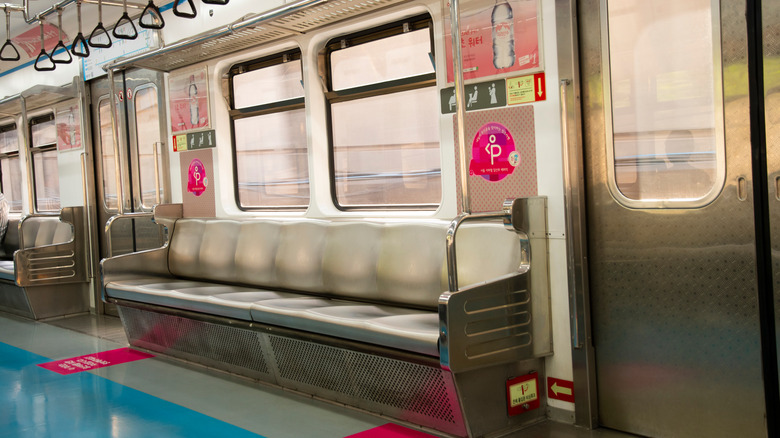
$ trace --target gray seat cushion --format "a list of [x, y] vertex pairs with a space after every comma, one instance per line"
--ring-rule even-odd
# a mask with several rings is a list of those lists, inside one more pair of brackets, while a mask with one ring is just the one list
[[278, 299], [252, 303], [251, 312], [254, 321], [328, 335], [351, 340], [434, 356], [438, 356], [438, 316], [436, 312], [418, 310], [382, 305], [365, 304], [325, 298], [304, 297], [285, 299]]
[[350, 301], [229, 285], [171, 278], [147, 277], [111, 282], [106, 287], [108, 295], [113, 298], [134, 301], [273, 325], [434, 356], [438, 356], [438, 316], [436, 312], [417, 310], [384, 305], [363, 304]]
[[170, 307], [185, 310], [251, 321], [250, 308], [251, 302], [288, 297], [293, 295], [284, 293], [237, 286], [176, 279], [168, 279], [156, 277], [111, 282], [107, 285], [106, 290], [109, 297]]
[[8, 280], [13, 282], [15, 281], [14, 262], [13, 260], [0, 260], [0, 279]]

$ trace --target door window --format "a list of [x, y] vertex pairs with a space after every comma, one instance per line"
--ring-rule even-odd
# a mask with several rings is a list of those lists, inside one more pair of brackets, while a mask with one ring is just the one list
[[710, 0], [675, 1], [608, 0], [607, 5], [608, 73], [605, 77], [606, 100], [611, 108], [611, 117], [607, 116], [608, 154], [611, 159], [610, 187], [618, 200], [631, 207], [647, 208], [660, 207], [697, 207], [711, 202], [719, 193], [725, 178], [721, 85], [719, 58], [718, 12]]

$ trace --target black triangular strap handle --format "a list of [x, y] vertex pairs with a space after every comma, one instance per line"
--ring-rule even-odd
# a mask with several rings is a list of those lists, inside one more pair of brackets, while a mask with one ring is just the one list
[[173, 12], [175, 16], [191, 19], [197, 17], [197, 12], [193, 0], [187, 0], [190, 7], [191, 12], [183, 12], [178, 10], [178, 7], [181, 0], [176, 0], [173, 7]]
[[[41, 51], [37, 57], [34, 66], [34, 70], [41, 72], [47, 71], [51, 71], [55, 70], [56, 66], [50, 56], [46, 52], [42, 47]], [[39, 66], [40, 61], [48, 59], [51, 64], [50, 66]]]
[[[152, 29], [157, 30], [161, 29], [165, 26], [165, 22], [163, 17], [159, 9], [153, 2], [153, 0], [149, 0], [147, 5], [142, 12], [139, 21], [139, 26], [145, 29]], [[144, 23], [144, 18], [148, 16], [151, 17], [151, 23]]]
[[[0, 50], [0, 60], [5, 61], [16, 61], [20, 60], [20, 54], [16, 47], [13, 44], [10, 39], [5, 42]], [[11, 50], [15, 53], [11, 56], [5, 55], [6, 50]]]
[[[125, 11], [116, 24], [112, 32], [113, 36], [119, 39], [133, 40], [138, 37], [138, 33], [136, 28], [129, 16]], [[132, 29], [132, 33], [128, 34], [120, 33], [117, 32], [120, 26], [127, 24], [125, 23], [129, 23]]]
[[[73, 41], [71, 51], [73, 55], [81, 58], [88, 57], [90, 53], [89, 46], [87, 41], [83, 34], [79, 32]], [[82, 50], [78, 50], [79, 46], [81, 46]]]
[[203, 0], [201, 1], [205, 4], [222, 5], [227, 5], [229, 2], [229, 0]]
[[[110, 36], [108, 32], [104, 27], [102, 22], [99, 22], [95, 28], [90, 35], [88, 43], [91, 46], [97, 48], [109, 48], [112, 46], [112, 42]], [[94, 39], [101, 33], [99, 32], [103, 32], [106, 36], [108, 42], [106, 43], [95, 42]]]
[[[73, 60], [71, 55], [67, 48], [64, 44], [62, 40], [59, 40], [56, 46], [52, 50], [50, 56], [51, 61], [56, 64], [70, 64]], [[55, 58], [55, 53], [60, 49], [64, 50], [65, 55], [67, 55], [67, 58]]]

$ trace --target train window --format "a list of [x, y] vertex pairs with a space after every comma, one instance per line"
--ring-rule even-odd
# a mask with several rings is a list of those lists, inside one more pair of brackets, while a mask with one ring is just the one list
[[155, 85], [147, 85], [137, 89], [134, 93], [137, 146], [140, 180], [141, 201], [143, 208], [150, 209], [163, 199], [162, 178], [161, 172], [162, 168], [162, 157], [160, 149], [160, 135], [158, 92]]
[[44, 116], [31, 119], [30, 124], [31, 141], [32, 145], [31, 154], [36, 210], [41, 211], [59, 211], [61, 207], [60, 200], [58, 161], [56, 142], [56, 127], [53, 113]]
[[669, 207], [695, 207], [705, 205], [717, 196], [725, 179], [722, 108], [719, 56], [718, 12], [711, 0], [646, 2], [639, 0], [610, 0], [607, 9], [609, 75], [605, 75], [606, 95], [612, 110], [606, 133], [612, 137], [608, 147], [613, 165], [610, 171], [610, 185], [617, 198], [630, 207], [648, 208]]
[[309, 201], [309, 185], [306, 125], [303, 92], [301, 54], [296, 50], [236, 65], [230, 69], [231, 110], [237, 202], [241, 209], [275, 208], [298, 209], [307, 208]]
[[115, 153], [115, 147], [111, 115], [110, 100], [107, 98], [100, 100], [98, 105], [99, 119], [100, 139], [102, 166], [102, 174], [103, 198], [104, 205], [107, 211], [118, 211]]
[[0, 189], [4, 195], [11, 212], [22, 212], [22, 181], [19, 154], [18, 132], [15, 124], [0, 127]]
[[335, 202], [339, 208], [436, 208], [441, 200], [441, 176], [438, 97], [434, 73], [429, 17], [422, 16], [369, 31], [334, 39], [328, 44], [326, 60], [329, 73], [329, 92], [332, 166]]

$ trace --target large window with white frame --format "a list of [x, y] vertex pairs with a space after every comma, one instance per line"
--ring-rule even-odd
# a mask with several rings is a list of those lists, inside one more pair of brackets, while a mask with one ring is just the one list
[[10, 212], [22, 212], [22, 182], [19, 152], [18, 131], [15, 124], [8, 124], [0, 127], [0, 188], [9, 206]]
[[333, 39], [328, 43], [324, 58], [324, 69], [328, 74], [328, 98], [330, 118], [332, 174], [334, 202], [340, 208], [435, 208], [441, 203], [441, 168], [439, 126], [439, 99], [435, 79], [431, 19], [426, 15]]
[[236, 197], [239, 207], [243, 209], [305, 209], [309, 203], [309, 186], [308, 155], [301, 54], [299, 50], [293, 50], [232, 66], [229, 73], [231, 104], [230, 118], [232, 126]]
[[61, 207], [58, 168], [58, 159], [56, 143], [56, 128], [54, 114], [50, 113], [30, 120], [30, 134], [31, 144], [30, 157], [32, 161], [35, 202], [38, 211], [59, 211]]

